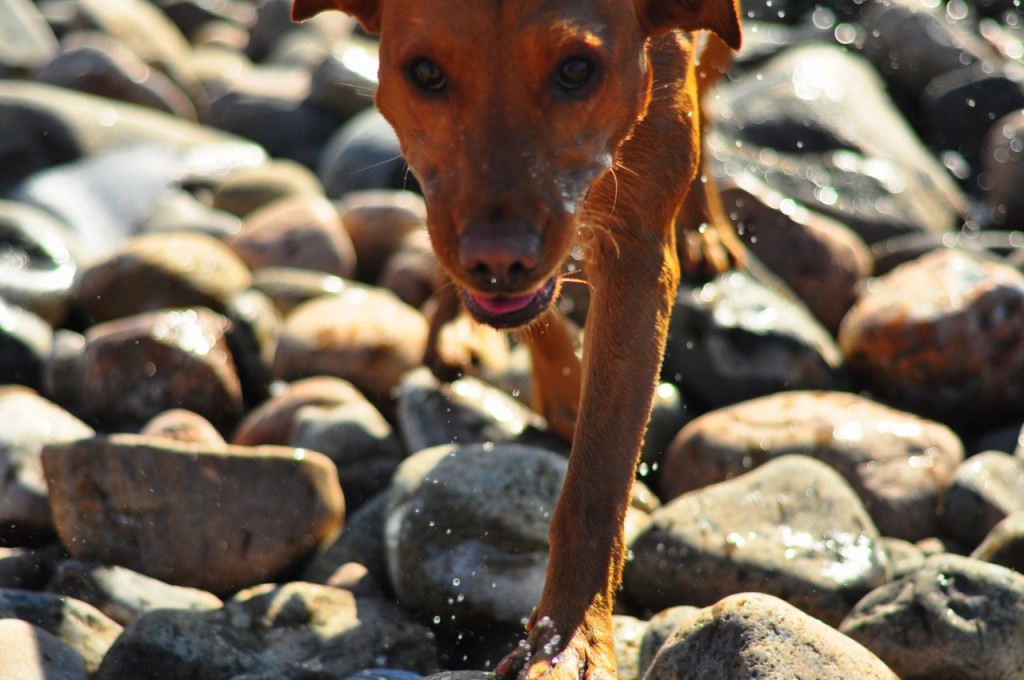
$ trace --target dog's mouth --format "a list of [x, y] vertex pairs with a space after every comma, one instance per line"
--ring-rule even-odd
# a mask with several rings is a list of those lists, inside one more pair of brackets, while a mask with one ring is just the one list
[[477, 321], [501, 329], [511, 329], [527, 325], [536, 318], [549, 307], [556, 294], [558, 280], [556, 275], [534, 291], [525, 294], [513, 295], [491, 295], [463, 289], [463, 296], [466, 308]]

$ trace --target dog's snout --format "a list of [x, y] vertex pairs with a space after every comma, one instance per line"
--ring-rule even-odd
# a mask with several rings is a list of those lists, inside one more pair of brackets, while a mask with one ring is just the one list
[[541, 258], [541, 238], [534, 230], [516, 229], [503, 229], [497, 224], [488, 229], [472, 229], [463, 234], [459, 243], [459, 264], [477, 289], [482, 291], [496, 293], [515, 292], [532, 281]]

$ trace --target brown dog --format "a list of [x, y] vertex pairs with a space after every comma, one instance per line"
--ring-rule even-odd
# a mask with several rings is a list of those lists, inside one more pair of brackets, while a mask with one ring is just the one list
[[[479, 321], [500, 328], [527, 328], [544, 412], [567, 434], [575, 427], [568, 472], [550, 529], [551, 556], [544, 592], [534, 614], [527, 643], [501, 662], [496, 671], [503, 676], [611, 679], [615, 674], [610, 615], [624, 560], [623, 522], [664, 348], [669, 315], [680, 275], [677, 228], [681, 229], [684, 265], [699, 266], [705, 239], [714, 237], [713, 198], [696, 178], [701, 143], [693, 31], [709, 29], [734, 49], [740, 45], [740, 27], [735, 0], [294, 0], [293, 17], [299, 21], [331, 8], [354, 15], [369, 32], [380, 34], [379, 109], [396, 129], [407, 163], [420, 181], [428, 208], [428, 228], [438, 259], [458, 287], [464, 307]], [[587, 278], [592, 290], [581, 372], [573, 373], [570, 338], [547, 311], [558, 294], [560, 269], [577, 243], [586, 251]]]

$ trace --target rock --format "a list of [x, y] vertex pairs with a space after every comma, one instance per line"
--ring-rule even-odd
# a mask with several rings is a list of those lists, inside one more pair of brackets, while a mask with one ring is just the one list
[[332, 111], [344, 121], [367, 109], [372, 108], [377, 85], [378, 60], [375, 43], [364, 40], [348, 40], [332, 49], [313, 71], [309, 99], [312, 104]]
[[943, 166], [934, 159], [889, 99], [880, 78], [868, 62], [839, 46], [819, 42], [788, 49], [727, 87], [721, 87], [711, 116], [717, 126], [708, 139], [718, 177], [751, 174], [770, 188], [804, 206], [842, 222], [870, 244], [894, 235], [912, 232], [944, 233], [958, 227], [965, 200]]
[[939, 501], [955, 469], [964, 459], [963, 446], [955, 433], [945, 426], [846, 392], [782, 392], [713, 411], [696, 418], [677, 435], [670, 446], [661, 469], [659, 491], [666, 500], [743, 473], [781, 455], [800, 454], [817, 458], [840, 472], [862, 500], [881, 534], [913, 541], [939, 533]]
[[7, 387], [0, 389], [0, 422], [5, 423], [0, 433], [0, 536], [7, 542], [25, 542], [52, 534], [53, 527], [46, 485], [40, 456], [44, 445], [75, 440], [94, 435], [93, 430], [84, 423], [51, 402], [28, 390]]
[[871, 255], [862, 239], [838, 221], [808, 210], [767, 187], [752, 176], [743, 175], [726, 179], [727, 185], [722, 187], [722, 201], [739, 234], [752, 254], [780, 278], [795, 293], [827, 330], [834, 333], [843, 317], [856, 298], [858, 282], [872, 273]]
[[964, 679], [1009, 680], [1022, 677], [1024, 670], [1024, 576], [1002, 567], [953, 555], [941, 554], [930, 557], [922, 568], [904, 578], [879, 588], [860, 601], [840, 626], [840, 630], [872, 651], [905, 680], [939, 680]]
[[745, 593], [731, 596], [689, 617], [664, 644], [645, 676], [647, 680], [702, 680], [706, 678], [725, 680], [745, 680], [749, 678], [776, 680], [804, 677], [820, 680], [873, 679], [896, 680], [897, 676], [876, 657], [859, 644], [781, 600], [771, 596], [757, 593]]
[[893, 581], [901, 578], [915, 571], [923, 565], [926, 556], [924, 551], [915, 544], [900, 539], [882, 536], [881, 542], [887, 554]]
[[981, 181], [982, 155], [985, 138], [1000, 118], [1024, 109], [1024, 68], [1019, 64], [1004, 65], [989, 61], [950, 72], [933, 80], [927, 90], [922, 104], [924, 121], [923, 138], [939, 153], [970, 193], [981, 194], [986, 183]]
[[241, 387], [225, 337], [228, 329], [227, 319], [204, 308], [158, 311], [106, 322], [92, 327], [87, 331], [81, 392], [89, 417], [112, 426], [140, 426], [158, 414], [172, 408], [188, 409], [207, 419], [220, 430], [226, 431], [239, 420], [242, 410]]
[[[386, 261], [378, 279], [379, 285], [392, 291], [405, 302], [415, 307], [425, 309], [431, 299], [446, 283], [446, 276], [443, 272], [431, 245], [427, 231], [413, 231], [408, 234], [391, 257]], [[559, 299], [560, 306], [564, 298]]]
[[1024, 180], [1024, 111], [1019, 111], [1000, 118], [991, 128], [988, 134], [982, 156], [982, 170], [988, 178], [989, 184], [985, 193], [985, 200], [992, 221], [1001, 228], [1020, 230], [1024, 228], [1024, 198], [1017, 189]]
[[805, 308], [788, 300], [744, 272], [730, 272], [698, 288], [680, 287], [673, 310], [661, 379], [677, 385], [683, 394], [712, 408], [787, 389], [832, 389], [840, 384], [843, 359], [833, 339]]
[[334, 466], [321, 453], [276, 447], [208, 447], [128, 435], [112, 435], [46, 448], [42, 456], [57, 530], [64, 544], [76, 559], [120, 565], [168, 583], [223, 594], [277, 577], [301, 562], [324, 540], [340, 528], [345, 510]]
[[241, 222], [237, 217], [222, 210], [214, 209], [202, 202], [192, 193], [183, 189], [170, 189], [157, 199], [141, 231], [148, 234], [170, 234], [184, 232], [196, 232], [210, 236], [222, 241], [238, 233], [241, 229]]
[[358, 190], [379, 189], [418, 190], [418, 183], [409, 172], [393, 129], [374, 107], [352, 117], [331, 136], [317, 164], [317, 173], [328, 197], [339, 198]]
[[325, 197], [309, 194], [280, 199], [255, 210], [247, 215], [241, 232], [226, 241], [251, 270], [266, 267], [287, 267], [317, 270], [342, 277], [352, 277], [356, 267], [356, 255], [351, 241], [333, 205]]
[[248, 268], [240, 258], [219, 240], [207, 235], [195, 233], [145, 235], [132, 239], [110, 256], [84, 269], [76, 283], [76, 294], [87, 315], [96, 321], [104, 321], [165, 308], [202, 306], [223, 314], [230, 298], [250, 285], [252, 279]]
[[107, 656], [95, 680], [119, 680], [128, 677], [139, 680], [211, 680], [229, 677], [261, 679], [310, 677], [343, 678], [367, 668], [378, 666], [401, 668], [423, 674], [437, 670], [436, 648], [429, 629], [408, 619], [397, 607], [384, 601], [358, 600], [348, 591], [305, 583], [291, 583], [281, 586], [265, 584], [239, 593], [220, 610], [196, 613], [161, 609], [144, 615], [129, 625]]
[[0, 668], [4, 669], [5, 675], [13, 680], [87, 680], [88, 676], [84, 662], [78, 653], [55, 636], [26, 622], [15, 619], [2, 619], [0, 623]]
[[235, 363], [246, 404], [259, 404], [269, 396], [273, 379], [272, 368], [282, 321], [280, 313], [270, 298], [255, 288], [249, 288], [235, 295], [228, 300], [225, 312], [230, 322], [227, 338], [228, 345]]
[[76, 653], [84, 665], [89, 677], [93, 677], [108, 650], [122, 632], [122, 627], [90, 605], [80, 601], [52, 594], [15, 590], [0, 590], [0, 620], [19, 619], [51, 634]]
[[351, 282], [336, 276], [312, 270], [273, 267], [254, 271], [252, 287], [270, 299], [281, 315], [285, 316], [291, 313], [295, 308], [320, 296], [335, 294], [353, 285]]
[[827, 623], [837, 624], [859, 597], [888, 580], [888, 567], [876, 529], [856, 495], [843, 478], [829, 466], [804, 456], [783, 456], [737, 478], [680, 496], [652, 513], [651, 522], [629, 545], [633, 558], [626, 563], [623, 584], [627, 598], [642, 608], [654, 611], [681, 604], [708, 606], [729, 594], [751, 590], [778, 596]]
[[63, 548], [56, 543], [50, 543], [38, 548], [0, 548], [0, 589], [42, 590], [50, 579], [56, 568], [57, 561], [65, 556]]
[[78, 268], [75, 255], [72, 251], [74, 241], [67, 227], [47, 212], [20, 202], [0, 200], [0, 242], [7, 254], [0, 265], [0, 297], [39, 316], [52, 325], [56, 325], [63, 320], [71, 300], [72, 285]]
[[971, 558], [1007, 567], [1019, 573], [1024, 573], [1024, 511], [1017, 511], [1010, 514], [996, 525], [986, 536], [980, 545], [970, 554]]
[[393, 478], [385, 535], [388, 569], [399, 601], [432, 623], [438, 632], [452, 634], [496, 624], [513, 627], [529, 616], [540, 596], [548, 558], [548, 527], [566, 469], [565, 459], [550, 451], [531, 447], [483, 444], [442, 446], [420, 452], [405, 460]]
[[346, 520], [344, 530], [319, 550], [305, 566], [301, 575], [302, 580], [318, 583], [327, 583], [345, 565], [357, 563], [365, 566], [368, 573], [382, 592], [390, 593], [392, 589], [384, 553], [384, 533], [389, 503], [388, 491], [380, 493], [355, 510]]
[[1024, 346], [1015, 341], [1024, 333], [1024, 275], [1010, 267], [985, 260], [964, 251], [941, 250], [899, 267], [872, 283], [844, 320], [838, 338], [849, 365], [875, 394], [896, 405], [956, 425], [975, 428], [1001, 423], [1024, 414]]
[[200, 3], [194, 0], [157, 0], [156, 4], [187, 38], [193, 39], [202, 33], [204, 27], [214, 23], [235, 25], [241, 28], [251, 25], [255, 20], [256, 9], [246, 3], [235, 0], [226, 0], [213, 4]]
[[677, 628], [690, 618], [700, 613], [701, 608], [690, 606], [674, 606], [657, 613], [650, 618], [641, 640], [638, 661], [638, 669], [640, 677], [643, 678], [661, 647], [670, 637]]
[[386, 291], [358, 286], [348, 286], [336, 294], [318, 297], [297, 307], [285, 318], [275, 359], [273, 372], [276, 378], [289, 381], [317, 375], [329, 375], [349, 380], [378, 407], [387, 402], [403, 374], [421, 363], [427, 340], [427, 322], [421, 313], [403, 303]]
[[104, 35], [90, 34], [79, 34], [66, 39], [59, 54], [36, 73], [35, 80], [39, 82], [159, 110], [186, 120], [196, 120], [198, 116], [193, 102], [170, 78], [160, 71], [151, 69], [125, 45]]
[[[535, 442], [544, 441], [546, 425], [542, 417], [505, 392], [471, 377], [461, 378], [449, 383], [442, 383], [425, 368], [419, 368], [406, 374], [400, 384], [397, 411], [397, 418], [405, 449], [410, 452], [417, 452], [430, 447], [453, 443], [465, 444]], [[556, 445], [558, 449], [565, 449], [565, 444]], [[549, 443], [555, 444], [553, 437], [548, 437]]]
[[194, 412], [183, 409], [172, 409], [159, 414], [152, 419], [140, 430], [140, 434], [147, 437], [162, 437], [185, 443], [215, 445], [221, 445], [225, 443], [224, 439], [219, 431], [207, 420]]
[[362, 395], [348, 381], [326, 376], [321, 376], [298, 380], [285, 386], [270, 398], [248, 413], [233, 434], [232, 443], [244, 446], [255, 446], [271, 444], [284, 445], [293, 435], [297, 413], [306, 406], [333, 407], [363, 399]]
[[357, 278], [368, 283], [376, 283], [380, 280], [385, 264], [398, 250], [410, 233], [426, 229], [426, 207], [422, 197], [409, 191], [367, 191], [351, 192], [337, 203], [337, 209], [345, 229], [350, 236], [357, 255]]
[[970, 547], [978, 545], [995, 526], [1013, 512], [1024, 511], [1024, 459], [999, 452], [991, 451], [972, 456], [956, 469], [946, 491], [943, 501], [943, 526], [949, 535]]
[[322, 189], [315, 175], [307, 168], [293, 161], [275, 159], [262, 165], [246, 168], [238, 168], [231, 172], [215, 186], [213, 198], [213, 207], [244, 218], [256, 210], [278, 200], [298, 195], [318, 195], [322, 193]]
[[220, 608], [223, 603], [217, 596], [200, 590], [173, 586], [118, 566], [89, 565], [75, 560], [66, 560], [59, 565], [53, 579], [48, 586], [48, 591], [88, 603], [121, 625], [126, 625], [142, 614], [158, 609], [178, 609], [192, 611], [206, 611]]
[[44, 320], [32, 312], [7, 302], [0, 297], [0, 384], [18, 384], [33, 388], [41, 387], [44, 363], [52, 348], [52, 330]]
[[48, 61], [58, 50], [58, 42], [51, 29], [33, 2], [29, 0], [4, 0], [0, 5], [0, 25], [4, 26], [4, 39], [0, 44], [0, 77], [9, 78], [26, 75], [34, 71]]

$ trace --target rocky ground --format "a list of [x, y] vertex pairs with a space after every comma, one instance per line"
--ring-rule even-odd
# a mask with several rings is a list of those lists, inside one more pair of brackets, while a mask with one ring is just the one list
[[[421, 365], [437, 272], [422, 230], [425, 211], [390, 131], [373, 109], [375, 48], [339, 14], [292, 26], [288, 0], [0, 0], [0, 545], [0, 676], [99, 680], [414, 678], [443, 671], [488, 670], [514, 644], [540, 591], [547, 556], [547, 523], [565, 473], [566, 447], [529, 408], [529, 360], [514, 341], [460, 321], [446, 328], [440, 348], [467, 376], [442, 385]], [[664, 370], [627, 526], [630, 549], [616, 624], [620, 678], [821, 678], [1024, 679], [1024, 81], [1024, 20], [1017, 0], [773, 0], [746, 3], [745, 47], [710, 104], [716, 124], [708, 144], [728, 212], [751, 249], [776, 279], [739, 271], [680, 288]], [[561, 306], [583, 325], [587, 289], [569, 286]]]

